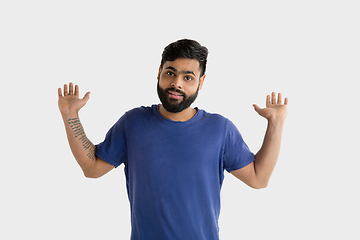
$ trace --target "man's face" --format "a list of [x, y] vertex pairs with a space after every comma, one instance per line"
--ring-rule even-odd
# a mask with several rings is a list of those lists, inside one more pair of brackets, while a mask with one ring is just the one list
[[202, 87], [205, 76], [200, 77], [199, 61], [192, 59], [181, 58], [173, 61], [169, 61], [165, 62], [162, 68], [159, 68], [158, 83], [157, 87], [158, 95], [163, 106], [168, 112], [177, 113], [182, 111], [188, 108], [195, 100], [198, 94], [198, 92]]

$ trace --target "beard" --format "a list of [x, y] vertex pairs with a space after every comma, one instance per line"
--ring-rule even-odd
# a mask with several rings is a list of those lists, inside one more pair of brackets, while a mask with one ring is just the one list
[[[186, 109], [196, 100], [199, 90], [199, 86], [198, 86], [197, 90], [194, 94], [189, 96], [183, 92], [178, 89], [174, 88], [170, 88], [164, 89], [160, 88], [159, 83], [158, 81], [157, 86], [157, 90], [159, 98], [164, 108], [169, 112], [173, 113], [177, 113], [182, 111]], [[173, 91], [179, 93], [183, 96], [182, 99], [184, 100], [178, 99], [174, 99], [169, 97], [168, 94], [169, 91]]]

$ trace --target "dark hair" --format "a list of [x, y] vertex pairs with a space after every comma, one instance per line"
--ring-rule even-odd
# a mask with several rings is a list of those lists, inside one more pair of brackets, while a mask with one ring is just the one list
[[202, 46], [196, 41], [187, 39], [183, 39], [172, 43], [165, 47], [163, 53], [162, 52], [161, 68], [162, 68], [165, 62], [168, 61], [173, 61], [180, 58], [184, 58], [195, 59], [199, 61], [200, 73], [200, 77], [204, 75], [205, 73], [208, 53], [208, 49], [204, 46]]

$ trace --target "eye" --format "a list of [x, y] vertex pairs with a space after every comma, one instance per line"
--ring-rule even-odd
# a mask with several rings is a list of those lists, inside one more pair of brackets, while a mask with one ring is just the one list
[[191, 76], [185, 76], [185, 80], [190, 81], [193, 79]]
[[170, 71], [165, 73], [170, 76], [174, 76], [174, 73]]

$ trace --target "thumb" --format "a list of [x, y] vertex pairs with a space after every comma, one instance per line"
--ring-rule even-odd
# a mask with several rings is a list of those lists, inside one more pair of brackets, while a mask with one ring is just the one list
[[253, 105], [254, 109], [256, 112], [260, 112], [258, 111], [262, 109], [258, 106], [259, 105], [254, 104]]
[[90, 96], [90, 92], [87, 92], [82, 99], [86, 101], [87, 102], [89, 100]]

